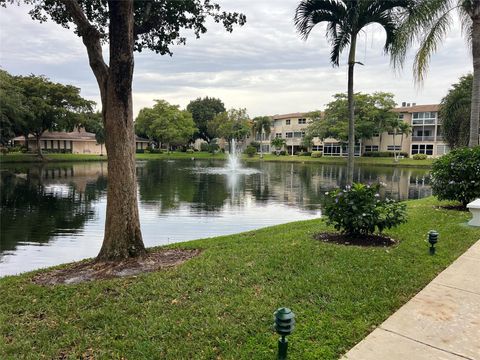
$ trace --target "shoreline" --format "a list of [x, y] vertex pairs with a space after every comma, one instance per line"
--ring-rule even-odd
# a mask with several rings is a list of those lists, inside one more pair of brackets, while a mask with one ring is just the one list
[[[15, 154], [0, 155], [0, 165], [7, 164], [40, 164], [78, 162], [107, 161], [107, 156], [76, 154], [45, 154], [46, 160], [42, 161], [34, 155], [13, 153]], [[317, 164], [346, 165], [347, 161], [345, 158], [329, 157], [314, 158], [306, 156], [291, 155], [279, 156], [270, 154], [266, 154], [263, 159], [258, 155], [252, 158], [243, 155], [242, 159], [245, 163], [262, 161], [269, 162], [304, 163]], [[362, 166], [366, 165], [371, 166], [403, 167], [428, 168], [432, 167], [433, 159], [424, 160], [402, 159], [395, 163], [392, 157], [387, 158], [383, 157], [376, 158], [372, 157], [360, 157], [355, 159], [355, 164]], [[180, 152], [170, 152], [172, 153], [152, 154], [136, 154], [136, 160], [158, 160], [193, 159], [206, 160], [224, 160], [228, 157], [222, 153], [213, 155], [205, 152], [186, 153]]]

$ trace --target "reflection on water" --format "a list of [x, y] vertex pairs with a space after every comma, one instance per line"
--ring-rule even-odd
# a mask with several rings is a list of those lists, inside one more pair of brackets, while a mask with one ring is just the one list
[[[314, 218], [320, 216], [320, 205], [324, 192], [345, 182], [346, 168], [342, 166], [292, 163], [253, 163], [248, 165], [252, 170], [242, 174], [223, 173], [215, 170], [223, 166], [223, 161], [203, 160], [173, 160], [137, 162], [138, 186], [142, 230], [146, 246], [152, 246], [238, 232], [290, 221]], [[0, 275], [12, 274], [96, 255], [101, 246], [105, 216], [107, 171], [106, 163], [95, 163], [3, 166], [0, 173], [1, 228], [0, 247]], [[370, 167], [356, 169], [356, 181], [367, 182], [383, 182], [382, 195], [399, 199], [419, 198], [431, 195], [427, 170], [407, 168]]]

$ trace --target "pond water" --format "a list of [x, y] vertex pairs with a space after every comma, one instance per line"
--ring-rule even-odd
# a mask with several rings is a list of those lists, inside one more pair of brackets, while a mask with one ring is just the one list
[[[321, 216], [321, 202], [324, 192], [344, 183], [346, 172], [345, 166], [316, 164], [258, 162], [249, 164], [249, 171], [235, 175], [227, 171], [220, 171], [225, 162], [219, 160], [161, 160], [137, 162], [139, 204], [142, 231], [146, 247], [234, 233], [297, 220], [311, 219]], [[2, 165], [0, 173], [1, 228], [0, 239], [0, 276], [8, 275], [95, 256], [101, 247], [105, 217], [106, 199], [107, 167], [105, 162], [37, 165]], [[431, 195], [427, 170], [410, 168], [372, 167], [358, 167], [355, 174], [356, 181], [386, 183], [380, 195], [400, 199], [420, 198]]]

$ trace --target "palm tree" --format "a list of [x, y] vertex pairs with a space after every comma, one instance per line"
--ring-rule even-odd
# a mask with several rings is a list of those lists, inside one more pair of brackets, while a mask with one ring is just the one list
[[271, 140], [271, 145], [276, 148], [276, 153], [278, 156], [278, 151], [282, 149], [285, 145], [286, 143], [285, 139], [278, 137], [276, 137]]
[[404, 136], [407, 137], [411, 134], [412, 130], [412, 126], [409, 124], [403, 121], [402, 120], [399, 124], [398, 129], [401, 134], [400, 147], [401, 150], [403, 147], [403, 142]]
[[405, 18], [398, 30], [391, 52], [393, 65], [401, 67], [404, 62], [408, 48], [414, 43], [418, 42], [420, 46], [416, 54], [414, 62], [414, 76], [416, 82], [422, 82], [428, 69], [429, 60], [447, 34], [450, 26], [453, 22], [452, 13], [456, 10], [460, 18], [463, 32], [471, 48], [473, 60], [473, 85], [471, 95], [469, 147], [477, 146], [479, 142], [480, 94], [480, 0], [418, 0], [417, 4]]
[[253, 125], [252, 129], [255, 135], [260, 133], [260, 153], [261, 153], [260, 157], [263, 158], [263, 141], [265, 137], [269, 137], [271, 130], [271, 123], [272, 121], [270, 117], [266, 116], [260, 116], [262, 117], [257, 117], [253, 119]]
[[385, 49], [388, 53], [394, 40], [396, 28], [399, 21], [400, 10], [404, 10], [409, 8], [416, 2], [413, 0], [302, 0], [297, 7], [294, 21], [298, 32], [306, 40], [316, 24], [327, 23], [327, 36], [332, 46], [330, 59], [333, 66], [339, 66], [339, 59], [343, 50], [349, 47], [348, 64], [348, 106], [349, 110], [348, 141], [348, 156], [347, 179], [349, 183], [353, 183], [354, 151], [355, 142], [354, 135], [354, 67], [356, 63], [356, 45], [359, 32], [370, 24], [376, 23], [383, 27], [386, 33]]

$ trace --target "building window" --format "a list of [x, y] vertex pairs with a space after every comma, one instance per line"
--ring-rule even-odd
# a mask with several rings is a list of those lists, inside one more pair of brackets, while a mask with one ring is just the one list
[[262, 146], [262, 150], [265, 154], [266, 153], [270, 152], [270, 148], [268, 144], [263, 144]]
[[287, 132], [285, 133], [286, 137], [287, 138], [293, 138], [293, 133], [291, 132]]
[[380, 134], [377, 132], [373, 134], [373, 137], [379, 137]]
[[286, 125], [290, 125], [291, 121], [292, 120], [288, 119], [286, 121]]
[[415, 112], [414, 114], [413, 112], [413, 117], [412, 124], [415, 125], [433, 125], [435, 124], [436, 116], [436, 112]]
[[294, 138], [299, 138], [303, 137], [302, 134], [304, 135], [304, 132], [294, 132]]
[[306, 124], [306, 119], [304, 118], [300, 118], [302, 119], [298, 119], [298, 124]]
[[323, 151], [323, 145], [313, 145], [312, 147], [312, 151]]
[[276, 133], [275, 136], [277, 138], [282, 138], [282, 133]]
[[388, 145], [387, 148], [388, 151], [400, 151], [401, 149], [402, 148], [398, 145], [394, 146], [392, 145]]
[[400, 120], [404, 119], [404, 114], [399, 114], [398, 117], [398, 119], [402, 119]]
[[43, 142], [43, 149], [47, 149], [47, 142], [45, 139]]
[[412, 144], [411, 151], [411, 155], [420, 154], [433, 155], [433, 144]]
[[365, 145], [365, 152], [378, 152], [379, 150], [379, 146], [377, 145]]
[[339, 144], [328, 144], [328, 143], [324, 145], [324, 155], [337, 156], [339, 156], [341, 152], [341, 145]]

